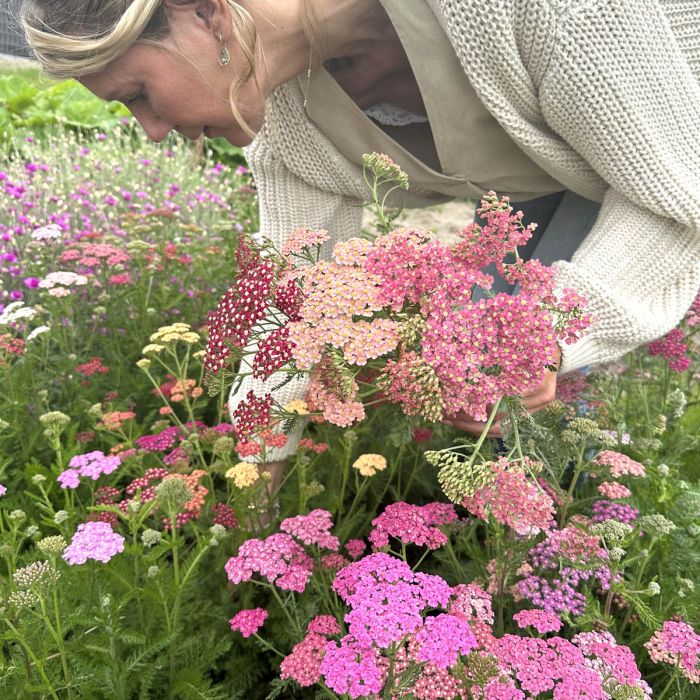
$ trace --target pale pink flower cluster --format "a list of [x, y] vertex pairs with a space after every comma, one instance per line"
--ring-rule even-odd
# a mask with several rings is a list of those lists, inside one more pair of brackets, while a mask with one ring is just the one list
[[443, 546], [447, 543], [447, 537], [439, 528], [444, 525], [456, 521], [458, 517], [452, 504], [434, 502], [423, 506], [418, 506], [402, 502], [397, 502], [387, 506], [383, 512], [372, 521], [373, 528], [368, 539], [377, 550], [389, 546], [389, 537], [395, 538], [404, 544], [413, 544], [430, 549], [436, 549]]
[[302, 253], [305, 249], [320, 245], [327, 241], [329, 237], [328, 231], [322, 229], [318, 230], [302, 227], [294, 230], [287, 237], [280, 251], [281, 255], [285, 257]]
[[661, 629], [656, 631], [652, 637], [645, 645], [652, 661], [656, 663], [660, 662], [678, 666], [685, 677], [692, 683], [700, 683], [700, 635], [686, 622], [669, 620], [664, 623]]
[[616, 479], [625, 476], [643, 477], [646, 476], [645, 467], [640, 463], [624, 454], [615, 451], [605, 450], [599, 453], [593, 461], [596, 465], [608, 467], [612, 477]]
[[239, 549], [237, 556], [230, 558], [224, 567], [230, 581], [235, 584], [250, 580], [256, 573], [280, 589], [303, 592], [313, 571], [313, 560], [306, 553], [303, 547], [289, 535], [284, 533], [275, 533], [264, 540], [254, 539], [246, 540]]
[[329, 532], [333, 526], [332, 513], [322, 509], [316, 509], [305, 515], [300, 515], [283, 520], [280, 526], [281, 530], [293, 536], [305, 545], [316, 545], [321, 548], [337, 551], [340, 546], [338, 538]]
[[69, 488], [74, 489], [78, 487], [80, 482], [80, 477], [86, 477], [96, 481], [101, 475], [108, 475], [115, 471], [121, 464], [121, 458], [117, 455], [106, 455], [100, 451], [95, 451], [81, 455], [77, 455], [72, 458], [69, 463], [70, 468], [65, 470], [58, 475], [57, 480], [63, 489]]
[[70, 543], [63, 551], [63, 558], [71, 565], [82, 565], [89, 559], [91, 559], [105, 563], [118, 553], [123, 552], [124, 548], [124, 536], [114, 532], [110, 523], [98, 521], [89, 521], [79, 526]]
[[598, 493], [610, 499], [621, 499], [630, 497], [632, 494], [628, 488], [619, 482], [602, 482], [597, 488]]
[[487, 520], [491, 517], [515, 530], [519, 535], [532, 536], [543, 530], [548, 530], [552, 526], [555, 509], [551, 497], [527, 476], [521, 464], [509, 461], [501, 456], [497, 462], [491, 462], [487, 465], [491, 472], [491, 480], [489, 484], [477, 490], [474, 495], [465, 497], [463, 504], [468, 510], [478, 517]]
[[[342, 265], [335, 262], [321, 261], [303, 272], [304, 300], [299, 310], [300, 321], [293, 321], [288, 324], [294, 357], [299, 368], [308, 368], [320, 361], [323, 352], [328, 345], [341, 350], [349, 363], [362, 365], [393, 350], [398, 345], [397, 323], [391, 320], [371, 317], [382, 308], [378, 298], [378, 278], [355, 265]], [[370, 320], [357, 319], [353, 317], [363, 317]]]

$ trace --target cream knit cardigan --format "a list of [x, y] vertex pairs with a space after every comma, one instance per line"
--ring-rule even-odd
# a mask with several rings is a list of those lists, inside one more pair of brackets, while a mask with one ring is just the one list
[[[581, 340], [563, 349], [562, 372], [614, 359], [670, 330], [680, 321], [700, 287], [700, 0], [426, 0], [441, 24], [479, 98], [521, 149], [566, 188], [603, 204], [598, 219], [571, 262], [556, 262], [559, 288], [571, 287], [586, 297], [596, 322]], [[332, 243], [356, 235], [362, 225], [359, 204], [367, 195], [360, 167], [346, 159], [305, 115], [301, 86], [294, 80], [278, 88], [268, 100], [264, 127], [245, 153], [259, 188], [261, 234], [278, 242], [299, 225], [329, 229]], [[279, 376], [265, 383], [248, 378], [230, 402], [231, 409], [251, 389], [260, 394], [279, 384]], [[274, 394], [280, 404], [304, 395], [305, 381], [294, 381]], [[296, 449], [295, 435], [285, 448], [267, 456], [270, 460], [283, 458]]]

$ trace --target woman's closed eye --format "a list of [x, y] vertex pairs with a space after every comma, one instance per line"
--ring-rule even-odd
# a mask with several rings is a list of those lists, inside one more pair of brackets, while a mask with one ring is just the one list
[[122, 101], [127, 107], [142, 99], [142, 100], [147, 101], [147, 97], [144, 91], [140, 90], [131, 96]]

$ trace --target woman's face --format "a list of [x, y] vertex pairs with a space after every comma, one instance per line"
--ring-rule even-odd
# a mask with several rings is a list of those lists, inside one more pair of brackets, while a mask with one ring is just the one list
[[[220, 136], [237, 146], [247, 145], [251, 139], [232, 116], [229, 100], [229, 89], [232, 82], [245, 68], [244, 59], [227, 40], [232, 59], [228, 66], [219, 65], [221, 45], [209, 21], [198, 12], [196, 4], [172, 7], [170, 33], [158, 47], [137, 43], [123, 56], [115, 60], [103, 72], [81, 77], [80, 82], [100, 98], [118, 100], [127, 105], [150, 139], [160, 143], [172, 129], [194, 140], [203, 133], [210, 137]], [[256, 133], [262, 126], [265, 101], [252, 79], [241, 88], [237, 101], [237, 109]], [[222, 18], [218, 23], [223, 27], [230, 27], [230, 19]]]

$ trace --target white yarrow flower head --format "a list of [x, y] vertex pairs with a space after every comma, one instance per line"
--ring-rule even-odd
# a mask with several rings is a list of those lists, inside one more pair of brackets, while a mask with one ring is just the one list
[[88, 282], [88, 277], [70, 271], [56, 271], [48, 274], [44, 279], [39, 282], [39, 287], [43, 289], [51, 289], [55, 287], [85, 286]]
[[32, 239], [41, 241], [59, 239], [63, 237], [63, 232], [57, 224], [48, 224], [48, 225], [35, 229], [30, 235]]
[[50, 327], [45, 325], [41, 325], [31, 331], [27, 337], [27, 342], [31, 342], [39, 336], [49, 331], [50, 331]]
[[7, 325], [22, 320], [31, 320], [37, 315], [37, 311], [31, 307], [25, 306], [23, 302], [17, 301], [6, 306], [0, 315], [0, 325]]

